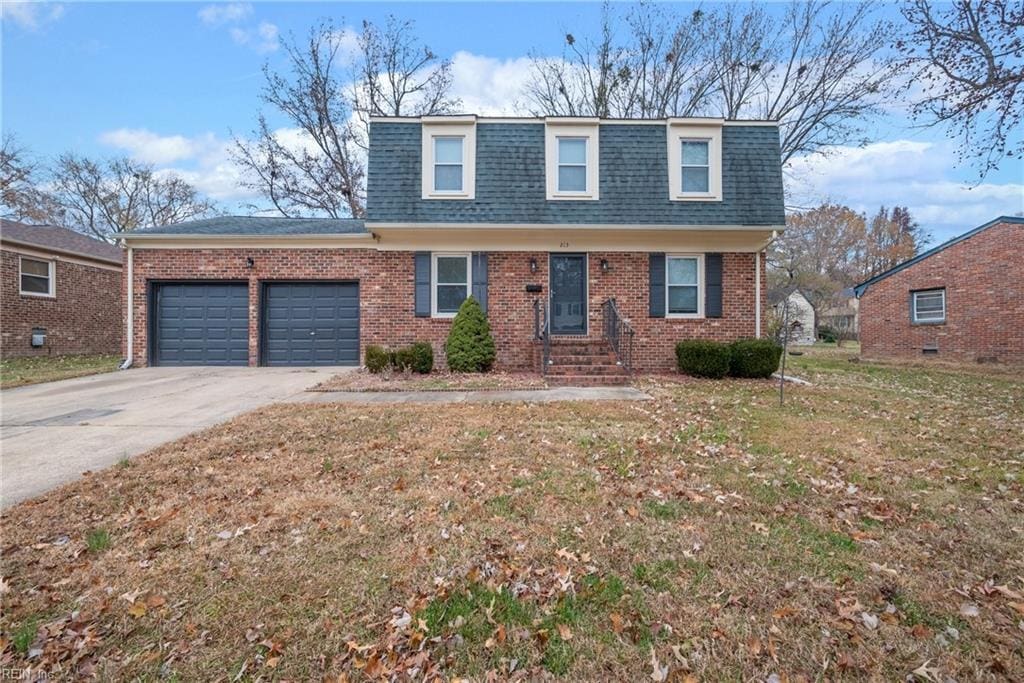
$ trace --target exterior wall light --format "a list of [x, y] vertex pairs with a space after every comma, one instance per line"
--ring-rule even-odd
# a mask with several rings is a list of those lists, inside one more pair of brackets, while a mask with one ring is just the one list
[[255, 262], [253, 257], [250, 256], [246, 258], [246, 267], [250, 269], [254, 268]]
[[530, 258], [529, 265], [531, 273], [536, 273], [538, 269], [538, 264], [536, 258]]
[[602, 272], [605, 273], [609, 272], [611, 269], [611, 265], [607, 259], [600, 259], [600, 267]]

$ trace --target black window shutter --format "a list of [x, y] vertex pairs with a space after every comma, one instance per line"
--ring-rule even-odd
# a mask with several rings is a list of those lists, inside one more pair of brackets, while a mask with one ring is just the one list
[[487, 299], [488, 289], [488, 273], [487, 266], [488, 264], [487, 253], [483, 252], [474, 252], [472, 255], [472, 295], [480, 305], [486, 315], [488, 308], [488, 303]]
[[665, 286], [666, 266], [664, 253], [649, 253], [649, 313], [650, 317], [664, 318], [666, 313], [666, 291]]
[[705, 317], [712, 318], [722, 318], [723, 294], [723, 264], [722, 253], [707, 253], [705, 257]]
[[431, 252], [414, 252], [415, 317], [429, 317], [431, 313]]

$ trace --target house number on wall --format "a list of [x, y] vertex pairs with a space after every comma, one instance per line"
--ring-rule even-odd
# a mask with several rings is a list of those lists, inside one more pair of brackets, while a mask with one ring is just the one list
[[560, 242], [560, 248], [568, 248], [569, 246], [569, 242]]

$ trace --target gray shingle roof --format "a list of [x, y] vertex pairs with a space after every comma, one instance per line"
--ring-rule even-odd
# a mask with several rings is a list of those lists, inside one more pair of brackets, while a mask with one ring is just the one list
[[224, 216], [138, 230], [130, 234], [181, 235], [263, 235], [269, 236], [284, 235], [311, 235], [356, 234], [365, 233], [364, 221], [355, 219], [301, 218], [232, 216]]
[[731, 125], [723, 128], [723, 201], [711, 202], [678, 202], [669, 200], [666, 128], [656, 125], [602, 124], [599, 129], [600, 199], [596, 201], [548, 201], [545, 195], [544, 122], [477, 122], [475, 200], [422, 200], [421, 196], [421, 126], [418, 122], [374, 121], [371, 125], [369, 154], [367, 215], [370, 222], [426, 222], [654, 224], [702, 225], [781, 225], [785, 223], [778, 131], [773, 125]]
[[32, 245], [42, 249], [51, 249], [118, 264], [122, 263], [122, 250], [118, 247], [63, 227], [51, 225], [31, 225], [0, 218], [0, 239], [9, 240]]

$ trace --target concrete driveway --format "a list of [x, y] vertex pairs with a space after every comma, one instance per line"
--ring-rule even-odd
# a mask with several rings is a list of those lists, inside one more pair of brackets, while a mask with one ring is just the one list
[[304, 391], [345, 368], [241, 368], [193, 367], [189, 368], [142, 368], [5, 390], [0, 395], [0, 505], [5, 507], [77, 478], [85, 471], [104, 468], [174, 439], [267, 404], [295, 399]]

